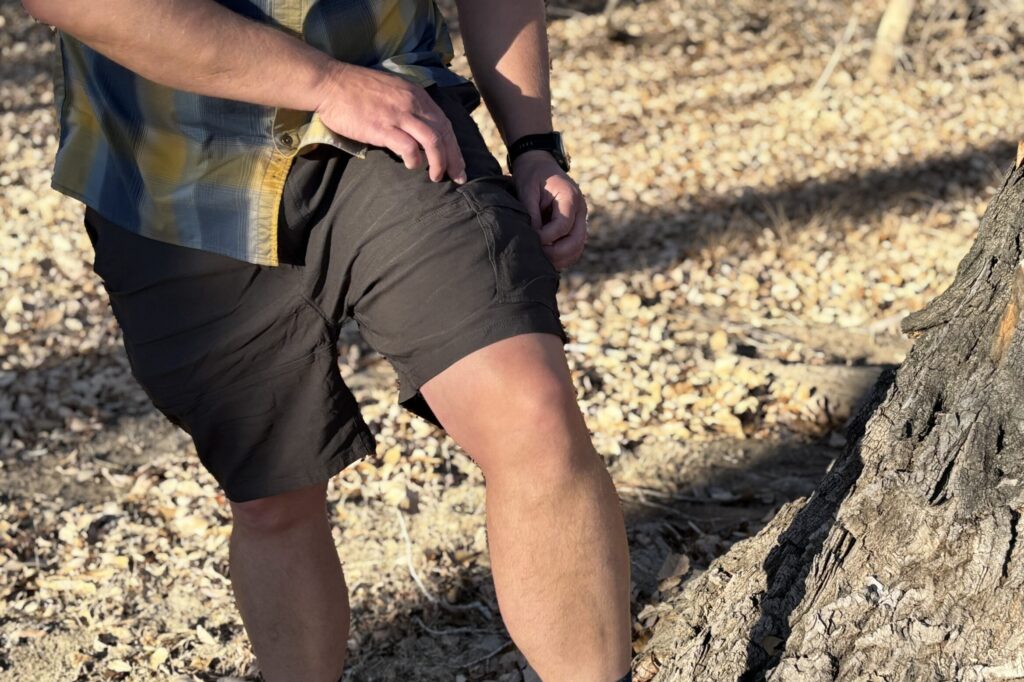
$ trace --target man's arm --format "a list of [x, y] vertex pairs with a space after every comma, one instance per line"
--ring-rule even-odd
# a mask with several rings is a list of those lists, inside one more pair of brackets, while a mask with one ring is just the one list
[[[507, 146], [523, 135], [552, 131], [549, 58], [544, 0], [456, 0], [466, 55], [479, 91]], [[559, 166], [552, 155], [542, 150], [531, 150], [517, 156], [511, 169], [519, 198], [530, 213], [532, 226], [539, 233], [545, 253], [553, 265], [560, 270], [567, 268], [581, 257], [587, 238], [586, 203], [578, 187]]]
[[506, 145], [525, 134], [550, 132], [552, 128], [549, 64], [544, 0], [456, 0], [463, 41], [467, 58], [479, 91]]
[[421, 145], [426, 152], [431, 178], [439, 182], [447, 171], [454, 179], [464, 172], [464, 164], [447, 118], [422, 88], [394, 75], [341, 62], [278, 29], [248, 19], [210, 0], [22, 0], [27, 11], [42, 22], [56, 26], [116, 62], [150, 80], [175, 89], [258, 104], [319, 113], [325, 124], [337, 133], [358, 141], [389, 148], [404, 158], [407, 168], [419, 168], [422, 161]]
[[[248, 19], [212, 1], [178, 0], [151, 1], [125, 0], [22, 0], [26, 10], [42, 22], [49, 23], [77, 38], [105, 56], [148, 79], [179, 90], [272, 106], [311, 111], [319, 106], [327, 79], [340, 75], [344, 65], [312, 47], [280, 31]], [[251, 55], [275, 55], [275, 59], [253, 59]]]

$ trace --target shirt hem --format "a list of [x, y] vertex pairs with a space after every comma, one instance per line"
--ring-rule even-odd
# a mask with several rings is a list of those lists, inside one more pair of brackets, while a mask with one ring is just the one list
[[51, 181], [50, 186], [55, 191], [74, 199], [91, 208], [115, 225], [142, 237], [185, 248], [190, 248], [216, 254], [250, 264], [271, 267], [277, 267], [279, 263], [271, 262], [267, 259], [251, 253], [240, 253], [236, 251], [211, 247], [185, 241], [172, 241], [161, 239], [129, 226], [123, 224], [107, 215], [99, 203], [92, 200], [82, 193], [56, 181]]

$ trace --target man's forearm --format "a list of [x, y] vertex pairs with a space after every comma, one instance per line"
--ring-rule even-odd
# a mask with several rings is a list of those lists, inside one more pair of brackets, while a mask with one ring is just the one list
[[522, 135], [552, 131], [549, 64], [544, 1], [540, 0], [457, 0], [458, 13], [467, 59], [482, 98], [487, 106], [505, 143], [509, 144]]
[[[68, 33], [107, 57], [146, 78], [166, 86], [205, 95], [305, 111], [316, 110], [324, 81], [344, 70], [344, 64], [281, 30], [250, 20], [210, 0], [22, 0], [26, 9], [38, 19]], [[251, 59], [252, 54], [266, 55], [267, 59]]]

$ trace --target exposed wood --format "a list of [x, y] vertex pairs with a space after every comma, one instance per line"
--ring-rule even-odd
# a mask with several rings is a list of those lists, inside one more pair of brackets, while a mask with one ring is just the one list
[[889, 0], [877, 31], [875, 45], [868, 66], [868, 75], [876, 81], [881, 82], [887, 80], [899, 55], [902, 48], [905, 32], [914, 8], [914, 0]]
[[1016, 276], [1014, 277], [1011, 294], [999, 323], [996, 334], [994, 335], [991, 355], [993, 362], [998, 364], [1005, 358], [1018, 326], [1021, 310], [1024, 305], [1024, 262], [1018, 266]]
[[653, 635], [633, 666], [637, 680], [770, 680], [1000, 680], [1024, 678], [1024, 559], [1019, 544], [1024, 497], [1024, 356], [1020, 316], [1024, 301], [1024, 270], [1021, 265], [1024, 224], [1024, 169], [1018, 161], [989, 205], [974, 245], [960, 264], [954, 283], [927, 307], [904, 320], [903, 329], [918, 335], [902, 367], [882, 373], [869, 400], [849, 427], [847, 447], [813, 494], [786, 505], [759, 535], [736, 544], [703, 573], [678, 587], [664, 605]]

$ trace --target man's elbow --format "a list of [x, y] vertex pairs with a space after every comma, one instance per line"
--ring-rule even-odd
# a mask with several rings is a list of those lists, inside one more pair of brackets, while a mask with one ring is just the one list
[[40, 22], [52, 25], [59, 26], [63, 18], [62, 6], [67, 4], [59, 0], [21, 0], [23, 6], [27, 13]]

